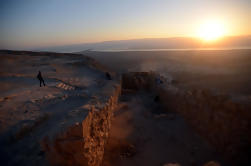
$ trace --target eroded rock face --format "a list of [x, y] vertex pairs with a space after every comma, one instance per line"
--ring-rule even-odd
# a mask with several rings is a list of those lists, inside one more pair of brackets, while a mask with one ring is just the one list
[[[221, 153], [229, 160], [244, 165], [249, 162], [249, 158], [251, 143], [250, 125], [251, 115], [249, 111], [251, 107], [247, 104], [248, 105], [233, 102], [228, 96], [222, 95], [215, 95], [208, 91], [196, 90], [192, 91], [181, 93], [176, 96], [176, 101], [170, 100], [174, 104], [172, 108], [176, 111], [183, 115], [188, 122], [192, 125], [195, 130], [207, 140]], [[176, 104], [176, 108], [174, 107]]]
[[135, 72], [133, 73], [126, 73], [122, 75], [122, 89], [139, 90], [150, 90], [155, 82], [155, 74], [152, 72]]
[[83, 154], [84, 146], [85, 141], [84, 140], [82, 130], [83, 132], [82, 125], [80, 124], [76, 124], [76, 125], [69, 127], [67, 131], [57, 135], [55, 139], [51, 140], [47, 137], [43, 139], [42, 145], [43, 149], [46, 153], [46, 157], [49, 161], [51, 165], [87, 165], [88, 161]]
[[122, 91], [129, 91], [130, 89], [137, 90], [149, 90], [154, 94], [159, 96], [160, 103], [163, 104], [167, 111], [173, 111], [178, 112], [189, 122], [191, 126], [229, 160], [235, 164], [247, 165], [249, 163], [249, 159], [251, 146], [251, 135], [250, 131], [251, 121], [251, 107], [250, 103], [238, 103], [233, 101], [229, 96], [223, 95], [216, 95], [209, 91], [205, 90], [201, 90], [183, 91], [176, 88], [172, 85], [163, 81], [162, 85], [155, 79], [161, 78], [157, 73], [127, 73], [122, 78], [122, 87], [128, 89]]
[[[122, 76], [122, 84], [123, 92], [142, 90], [147, 90], [159, 96], [159, 103], [164, 105], [167, 111], [172, 111], [179, 112], [190, 123], [193, 128], [217, 149], [229, 159], [242, 164], [248, 163], [249, 148], [251, 144], [250, 140], [251, 136], [249, 131], [250, 127], [250, 119], [249, 104], [245, 105], [233, 102], [229, 97], [222, 95], [215, 95], [208, 91], [197, 90], [189, 91], [183, 91], [179, 90], [170, 84], [166, 82], [164, 78], [152, 72], [148, 73], [128, 73]], [[104, 95], [93, 96], [93, 101], [86, 106], [89, 110], [88, 114], [83, 121], [68, 128], [52, 139], [44, 138], [42, 145], [46, 152], [46, 156], [52, 165], [80, 165], [97, 166], [101, 165], [104, 153], [104, 146], [109, 135], [109, 130], [111, 126], [111, 119], [121, 91], [120, 86], [115, 86], [115, 89], [111, 94], [108, 87]], [[106, 99], [99, 98], [99, 96], [111, 96]], [[206, 164], [217, 164], [212, 162]]]
[[[15, 51], [4, 51], [0, 51], [1, 73], [0, 79], [1, 86], [0, 107], [0, 160], [0, 164], [13, 166], [20, 165], [34, 165], [38, 166], [53, 165], [98, 165], [102, 159], [103, 147], [104, 142], [110, 127], [109, 122], [113, 111], [116, 105], [117, 98], [120, 92], [120, 85], [116, 73], [111, 72], [92, 58], [83, 55], [62, 53], [37, 52]], [[41, 71], [45, 82], [46, 86], [40, 87], [36, 76], [38, 71]], [[104, 73], [109, 73], [111, 78], [108, 80]]]
[[115, 86], [114, 90], [109, 98], [103, 102], [98, 99], [97, 100], [103, 104], [99, 104], [99, 107], [91, 107], [88, 114], [82, 123], [78, 123], [68, 128], [64, 131], [53, 138], [54, 139], [44, 138], [41, 144], [51, 165], [72, 166], [72, 165], [91, 166], [99, 166], [102, 162], [104, 151], [104, 146], [109, 134], [109, 132], [111, 125], [111, 119], [113, 115], [113, 111], [115, 110], [121, 90], [119, 86]]

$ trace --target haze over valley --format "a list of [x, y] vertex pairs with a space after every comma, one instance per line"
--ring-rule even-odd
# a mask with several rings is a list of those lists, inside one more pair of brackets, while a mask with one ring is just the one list
[[123, 40], [107, 41], [95, 43], [78, 44], [53, 47], [34, 49], [40, 51], [66, 52], [80, 52], [85, 50], [96, 51], [125, 51], [150, 50], [173, 49], [244, 49], [251, 48], [251, 36], [233, 36], [231, 37], [224, 37], [216, 41], [210, 42], [206, 42], [198, 38], [186, 37], [163, 38], [149, 39], [145, 39]]

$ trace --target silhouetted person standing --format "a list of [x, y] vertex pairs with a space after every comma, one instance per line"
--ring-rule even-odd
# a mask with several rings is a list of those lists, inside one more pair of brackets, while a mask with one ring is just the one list
[[42, 82], [45, 87], [45, 83], [42, 77], [42, 75], [40, 71], [39, 72], [37, 76], [38, 80], [39, 78], [40, 84], [40, 88], [41, 86], [41, 84]]
[[111, 75], [110, 76], [109, 72], [106, 72], [105, 74], [107, 79], [110, 80], [112, 80]]

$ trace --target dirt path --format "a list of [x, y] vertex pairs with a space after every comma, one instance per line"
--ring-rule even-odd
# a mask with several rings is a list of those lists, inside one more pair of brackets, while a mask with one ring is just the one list
[[170, 111], [164, 112], [157, 102], [154, 102], [154, 96], [143, 94], [139, 94], [135, 96], [122, 96], [120, 108], [115, 114], [115, 117], [112, 126], [110, 137], [106, 146], [103, 166], [140, 166], [138, 165], [147, 166], [161, 166], [170, 163], [178, 163], [183, 166], [199, 166], [213, 160], [220, 162], [223, 166], [213, 149], [196, 134], [192, 130], [179, 115]]

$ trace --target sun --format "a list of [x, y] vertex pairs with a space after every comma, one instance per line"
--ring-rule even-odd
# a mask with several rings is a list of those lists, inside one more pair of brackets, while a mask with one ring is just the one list
[[214, 41], [222, 37], [223, 35], [224, 37], [224, 32], [225, 34], [223, 23], [222, 23], [218, 21], [209, 21], [201, 25], [200, 29], [199, 30], [199, 37], [204, 40], [207, 41]]

